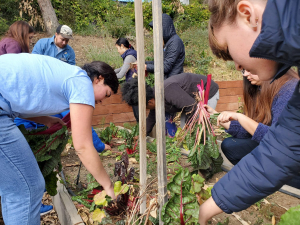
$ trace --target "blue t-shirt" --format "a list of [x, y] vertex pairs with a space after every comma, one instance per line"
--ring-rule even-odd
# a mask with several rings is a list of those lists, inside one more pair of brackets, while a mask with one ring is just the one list
[[13, 118], [17, 116], [24, 118], [57, 114], [69, 109], [69, 104], [72, 103], [86, 104], [95, 107], [95, 100], [92, 82], [84, 70], [76, 66], [70, 65], [52, 57], [25, 53], [19, 54], [7, 54], [0, 56], [0, 107], [12, 114]]
[[60, 51], [59, 52], [57, 46], [55, 45], [54, 38], [56, 36], [54, 36], [50, 38], [44, 38], [39, 40], [35, 45], [33, 49], [32, 54], [36, 54], [45, 55], [51, 56], [58, 59], [71, 65], [75, 65], [75, 53], [73, 49], [68, 45]]

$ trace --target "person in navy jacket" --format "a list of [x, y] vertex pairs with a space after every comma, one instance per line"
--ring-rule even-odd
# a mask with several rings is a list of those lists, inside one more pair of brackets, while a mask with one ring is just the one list
[[[222, 1], [214, 0], [209, 0], [209, 8], [212, 13], [209, 24], [209, 37], [211, 49], [216, 56], [225, 60], [233, 60], [238, 70], [246, 69], [252, 73], [258, 75], [261, 80], [270, 80], [277, 79], [287, 72], [291, 66], [300, 66], [300, 5], [300, 1], [276, 0], [247, 1], [227, 0]], [[270, 128], [260, 143], [258, 147], [246, 156], [212, 188], [212, 197], [200, 206], [199, 221], [201, 225], [206, 224], [209, 218], [223, 211], [229, 213], [240, 211], [247, 208], [259, 200], [273, 193], [278, 190], [291, 179], [299, 176], [300, 165], [300, 87], [299, 81], [291, 98], [276, 122]], [[230, 118], [220, 122], [229, 122]]]

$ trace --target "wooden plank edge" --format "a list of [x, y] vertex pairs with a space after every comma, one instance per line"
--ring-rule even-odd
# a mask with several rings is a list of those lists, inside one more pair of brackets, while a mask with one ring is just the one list
[[72, 225], [76, 224], [80, 225], [84, 225], [84, 223], [75, 206], [67, 190], [64, 185], [60, 183], [60, 180], [58, 180], [57, 185], [57, 193], [55, 196], [51, 196], [53, 203], [55, 209], [58, 215], [59, 220], [61, 224], [62, 225]]

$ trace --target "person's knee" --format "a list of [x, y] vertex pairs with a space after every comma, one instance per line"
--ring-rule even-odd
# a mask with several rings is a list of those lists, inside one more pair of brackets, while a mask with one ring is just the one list
[[232, 140], [231, 138], [227, 138], [223, 140], [221, 144], [221, 148], [224, 154], [228, 152], [232, 149]]
[[221, 147], [222, 151], [226, 157], [231, 163], [236, 164], [236, 162], [238, 159], [237, 155], [236, 157], [236, 152], [237, 150], [235, 144], [236, 146], [236, 144], [232, 138], [225, 138], [221, 144]]

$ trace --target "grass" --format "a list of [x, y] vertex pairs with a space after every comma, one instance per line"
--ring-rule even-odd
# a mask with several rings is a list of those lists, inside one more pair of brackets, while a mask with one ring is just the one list
[[104, 43], [102, 47], [95, 47], [91, 45], [87, 46], [85, 50], [87, 59], [91, 61], [101, 61], [105, 62], [114, 68], [118, 68], [122, 66], [122, 59], [116, 49], [115, 45], [115, 41], [112, 41], [112, 38], [103, 38]]

